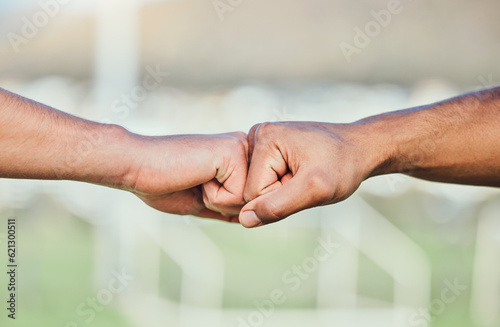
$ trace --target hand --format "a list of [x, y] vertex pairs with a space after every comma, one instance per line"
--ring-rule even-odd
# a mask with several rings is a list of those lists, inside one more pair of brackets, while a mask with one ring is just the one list
[[129, 175], [131, 191], [153, 208], [165, 212], [184, 215], [194, 215], [202, 217], [214, 218], [232, 222], [238, 222], [237, 216], [244, 204], [243, 191], [247, 174], [247, 162], [248, 146], [246, 133], [230, 133], [215, 135], [187, 135], [156, 137], [149, 137], [134, 135], [134, 147], [131, 151], [137, 151], [136, 160], [131, 167]]
[[242, 209], [239, 219], [241, 224], [246, 227], [254, 227], [278, 221], [303, 209], [339, 202], [347, 198], [357, 189], [361, 182], [369, 176], [378, 163], [376, 158], [371, 156], [366, 149], [373, 145], [367, 143], [370, 138], [355, 130], [356, 125], [347, 125], [305, 122], [290, 122], [286, 123], [266, 123], [253, 126], [249, 133], [250, 166], [243, 197], [249, 202]]

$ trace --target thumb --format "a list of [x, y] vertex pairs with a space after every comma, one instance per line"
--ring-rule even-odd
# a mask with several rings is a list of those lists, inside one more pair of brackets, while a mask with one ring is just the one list
[[320, 205], [328, 201], [332, 196], [332, 188], [328, 187], [323, 177], [319, 174], [313, 174], [301, 173], [299, 169], [296, 175], [280, 187], [270, 192], [260, 196], [249, 202], [243, 207], [239, 216], [240, 223], [245, 227], [249, 228], [256, 227], [278, 221], [304, 209]]

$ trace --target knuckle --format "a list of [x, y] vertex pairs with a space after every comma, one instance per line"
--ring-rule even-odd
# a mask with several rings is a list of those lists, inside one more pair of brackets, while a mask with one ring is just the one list
[[254, 189], [250, 189], [247, 187], [245, 187], [243, 194], [243, 198], [246, 203], [247, 203], [253, 200], [258, 197], [258, 193], [253, 190]]
[[253, 136], [261, 124], [262, 123], [258, 123], [258, 124], [253, 125], [250, 129], [248, 133], [249, 136]]
[[255, 132], [252, 137], [253, 142], [254, 146], [253, 152], [266, 152], [270, 147], [272, 145], [282, 138], [279, 124], [276, 123], [266, 122], [261, 124], [260, 124]]
[[204, 207], [212, 211], [218, 212], [222, 212], [224, 207], [224, 206], [216, 201], [204, 201]]
[[229, 195], [225, 197], [219, 197], [215, 199], [212, 199], [209, 204], [212, 208], [219, 209], [227, 207], [233, 207], [244, 205], [244, 201], [242, 197], [243, 196], [233, 195], [229, 196]]
[[238, 138], [244, 140], [248, 139], [247, 138], [247, 134], [243, 132], [239, 131], [238, 132], [234, 132], [233, 135]]
[[263, 138], [270, 137], [276, 133], [279, 125], [275, 123], [269, 122], [265, 122], [258, 125], [256, 131], [256, 137], [259, 138]]
[[210, 188], [205, 188], [204, 186], [203, 190], [203, 194], [202, 198], [204, 206], [209, 209], [213, 210], [218, 204], [218, 192], [217, 192]]
[[246, 203], [245, 201], [242, 193], [238, 194], [233, 194], [233, 195], [229, 200], [224, 203], [224, 205], [229, 206], [241, 206], [245, 204]]
[[209, 195], [203, 197], [203, 202], [206, 207], [210, 209], [212, 209], [216, 201]]
[[204, 207], [210, 210], [214, 211], [215, 207], [209, 202], [204, 201]]
[[246, 138], [244, 139], [238, 139], [236, 146], [237, 149], [239, 153], [245, 155], [243, 156], [247, 156], [248, 152], [248, 142]]
[[[230, 145], [231, 150], [239, 155], [245, 154], [245, 157], [248, 151], [248, 141], [246, 137], [242, 137], [238, 135], [233, 135], [233, 136], [230, 140], [231, 144]], [[244, 132], [243, 135], [245, 135]]]

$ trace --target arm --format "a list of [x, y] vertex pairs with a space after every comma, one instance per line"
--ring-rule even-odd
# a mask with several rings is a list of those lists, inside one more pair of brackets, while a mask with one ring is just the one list
[[298, 211], [315, 206], [336, 203], [349, 197], [359, 186], [361, 182], [372, 176], [394, 173], [404, 173], [415, 177], [434, 181], [500, 187], [500, 87], [466, 95], [431, 105], [389, 113], [367, 118], [351, 124], [338, 124], [303, 122], [267, 123], [254, 126], [249, 133], [251, 160], [244, 196], [248, 202], [240, 214], [240, 222], [247, 227], [255, 227], [282, 219]]
[[242, 193], [247, 171], [247, 147], [246, 136], [242, 133], [214, 135], [194, 135], [151, 137], [133, 134], [119, 126], [102, 124], [78, 118], [0, 89], [0, 178], [63, 179], [93, 183], [130, 191], [158, 210], [179, 214], [190, 214], [227, 220], [235, 220], [227, 216], [236, 215], [243, 204]]

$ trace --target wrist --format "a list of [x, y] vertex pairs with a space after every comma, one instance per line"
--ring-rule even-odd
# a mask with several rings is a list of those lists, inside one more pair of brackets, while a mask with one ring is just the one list
[[200, 135], [147, 136], [139, 135], [125, 131], [123, 138], [125, 144], [122, 156], [120, 179], [120, 188], [139, 194], [164, 194], [192, 188], [212, 179], [218, 174], [223, 175], [226, 165], [230, 161], [218, 147], [215, 136], [211, 137]]
[[358, 175], [364, 180], [370, 177], [379, 175], [386, 174], [391, 163], [394, 151], [393, 146], [386, 140], [390, 139], [387, 130], [377, 123], [365, 121], [346, 124], [327, 124], [329, 130], [337, 137], [339, 137], [354, 150], [355, 162], [349, 163], [357, 166]]
[[359, 129], [364, 131], [368, 146], [365, 150], [375, 158], [374, 165], [369, 177], [394, 173], [410, 173], [424, 169], [431, 159], [434, 151], [436, 139], [438, 138], [439, 131], [428, 122], [436, 120], [422, 107], [388, 113], [366, 118], [354, 123]]
[[133, 144], [133, 134], [129, 132], [123, 127], [116, 125], [91, 123], [84, 132], [85, 136], [77, 135], [74, 139], [71, 152], [66, 154], [65, 166], [61, 178], [86, 182], [117, 188], [122, 189], [130, 189], [132, 177], [131, 174], [135, 159], [131, 148]]

